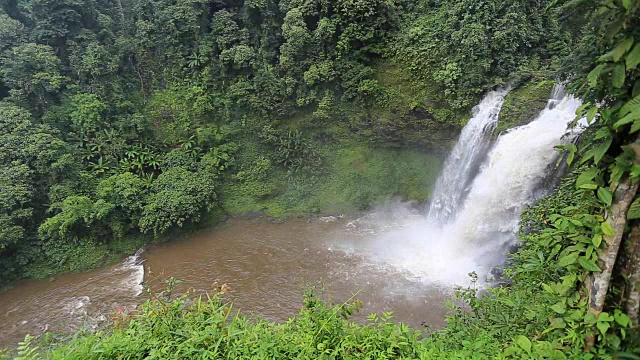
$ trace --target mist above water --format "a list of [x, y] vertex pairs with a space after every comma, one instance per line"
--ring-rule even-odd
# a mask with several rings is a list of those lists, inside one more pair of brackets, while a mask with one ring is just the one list
[[500, 90], [489, 93], [476, 109], [474, 116], [463, 130], [460, 138], [445, 165], [436, 186], [434, 196], [427, 215], [400, 205], [391, 210], [389, 208], [351, 223], [352, 229], [365, 235], [360, 241], [336, 242], [336, 247], [385, 268], [391, 267], [415, 280], [447, 287], [470, 285], [469, 273], [476, 272], [481, 281], [485, 281], [493, 268], [503, 264], [510, 248], [518, 243], [517, 234], [520, 214], [524, 209], [549, 191], [544, 185], [560, 154], [553, 148], [572, 140], [572, 134], [567, 135], [567, 126], [575, 117], [575, 111], [581, 104], [578, 99], [565, 95], [562, 87], [556, 85], [545, 109], [529, 124], [512, 129], [501, 135], [494, 144], [490, 144], [489, 137], [495, 126], [506, 90]]

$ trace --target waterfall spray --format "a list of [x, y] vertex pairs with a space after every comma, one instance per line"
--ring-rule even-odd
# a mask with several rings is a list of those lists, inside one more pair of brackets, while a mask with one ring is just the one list
[[562, 86], [555, 86], [545, 109], [529, 124], [512, 129], [502, 134], [492, 148], [486, 136], [494, 126], [506, 91], [491, 92], [479, 105], [475, 115], [466, 126], [437, 183], [435, 193], [427, 217], [413, 218], [399, 228], [379, 235], [368, 241], [355, 245], [353, 250], [386, 267], [392, 267], [417, 280], [447, 286], [469, 284], [469, 272], [475, 272], [481, 280], [485, 280], [493, 268], [503, 263], [509, 248], [517, 242], [517, 233], [521, 211], [545, 193], [540, 190], [559, 155], [553, 148], [571, 140], [563, 136], [567, 131], [567, 126], [575, 117], [575, 111], [580, 105], [580, 100], [565, 95]]

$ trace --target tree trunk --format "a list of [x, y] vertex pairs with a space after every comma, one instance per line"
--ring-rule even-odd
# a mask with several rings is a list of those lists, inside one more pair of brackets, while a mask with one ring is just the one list
[[634, 327], [638, 327], [639, 323], [640, 301], [640, 226], [634, 226], [631, 231], [629, 238], [630, 245], [628, 251], [628, 260], [625, 272], [628, 277], [628, 294], [626, 302], [626, 311], [631, 320]]
[[[611, 227], [616, 234], [613, 236], [604, 236], [607, 247], [598, 251], [599, 265], [602, 271], [598, 273], [593, 273], [587, 281], [589, 296], [589, 312], [593, 314], [597, 317], [603, 310], [612, 274], [624, 233], [626, 222], [626, 218], [627, 212], [636, 195], [638, 188], [638, 184], [632, 184], [631, 179], [626, 179], [619, 184], [614, 194], [614, 198], [612, 206], [607, 215], [606, 221]], [[595, 334], [589, 337], [587, 346], [590, 347], [595, 343]]]

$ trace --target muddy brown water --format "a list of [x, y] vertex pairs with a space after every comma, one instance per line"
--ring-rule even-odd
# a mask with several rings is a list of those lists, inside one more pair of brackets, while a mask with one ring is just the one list
[[142, 290], [142, 281], [156, 291], [162, 288], [161, 280], [171, 277], [185, 281], [179, 286], [202, 292], [210, 290], [216, 285], [226, 284], [235, 308], [245, 314], [261, 316], [272, 321], [281, 321], [296, 314], [301, 309], [304, 290], [322, 280], [326, 289], [324, 296], [337, 303], [356, 297], [362, 301], [364, 308], [353, 320], [362, 322], [368, 313], [393, 311], [395, 320], [420, 328], [425, 324], [433, 328], [442, 327], [448, 307], [444, 304], [453, 297], [451, 291], [423, 283], [393, 269], [373, 264], [359, 254], [336, 250], [340, 244], [367, 241], [374, 231], [357, 226], [351, 220], [328, 217], [311, 220], [293, 220], [282, 223], [272, 223], [259, 220], [233, 220], [212, 230], [191, 237], [160, 245], [152, 246], [118, 264], [85, 273], [59, 275], [54, 281], [40, 280], [19, 281], [14, 288], [0, 294], [0, 347], [11, 347], [28, 333], [39, 335], [45, 331], [70, 332], [84, 327], [93, 328], [105, 322], [113, 311], [133, 307], [144, 300], [145, 294]]

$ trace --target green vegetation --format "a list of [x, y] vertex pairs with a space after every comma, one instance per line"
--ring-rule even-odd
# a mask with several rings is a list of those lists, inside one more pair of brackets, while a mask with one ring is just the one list
[[[479, 296], [474, 289], [460, 289], [459, 294], [469, 305], [469, 309], [453, 308], [446, 327], [438, 331], [416, 330], [395, 322], [391, 313], [369, 315], [367, 325], [348, 321], [352, 313], [363, 310], [360, 301], [352, 299], [343, 304], [332, 304], [322, 301], [322, 293], [311, 289], [305, 294], [303, 310], [282, 325], [248, 317], [233, 311], [233, 305], [224, 301], [224, 286], [209, 297], [191, 300], [187, 294], [171, 301], [172, 278], [167, 281], [168, 291], [152, 296], [134, 315], [116, 315], [113, 329], [93, 334], [78, 334], [60, 348], [56, 343], [37, 342], [29, 338], [21, 347], [21, 355], [28, 359], [39, 359], [41, 355], [51, 359], [168, 359], [195, 358], [270, 359], [314, 359], [327, 358], [350, 359], [550, 359], [603, 358], [633, 358], [633, 353], [640, 350], [640, 337], [631, 328], [631, 319], [616, 307], [597, 316], [588, 313], [586, 300], [577, 289], [576, 284], [597, 265], [576, 253], [587, 251], [595, 254], [591, 233], [603, 237], [602, 216], [590, 214], [606, 207], [589, 188], [576, 191], [575, 185], [579, 172], [574, 172], [553, 195], [543, 199], [523, 214], [523, 246], [513, 255], [512, 266], [505, 269], [504, 276], [510, 280], [511, 286], [494, 288]], [[591, 336], [597, 336], [599, 341], [589, 354], [584, 351]]]
[[[424, 202], [443, 158], [482, 92], [513, 77], [522, 83], [558, 72], [571, 30], [558, 31], [558, 17], [542, 13], [546, 2], [499, 2], [487, 7], [483, 2], [467, 0], [451, 8], [446, 2], [389, 0], [319, 2], [312, 0], [274, 1], [144, 0], [124, 1], [98, 0], [8, 0], [0, 3], [0, 135], [0, 158], [0, 283], [27, 276], [41, 277], [57, 271], [83, 270], [114, 258], [118, 250], [133, 248], [114, 244], [155, 240], [164, 234], [214, 223], [224, 216], [259, 210], [275, 217], [308, 215], [320, 212], [345, 212], [368, 208], [394, 196]], [[78, 248], [87, 248], [87, 256], [75, 259]], [[516, 37], [509, 27], [518, 26]]]
[[171, 302], [164, 293], [151, 298], [133, 318], [117, 319], [113, 328], [96, 334], [79, 334], [67, 343], [45, 345], [27, 340], [19, 349], [22, 358], [261, 358], [432, 358], [637, 359], [639, 354], [640, 256], [638, 181], [640, 177], [640, 79], [640, 0], [550, 1], [461, 1], [343, 0], [328, 2], [308, 0], [258, 1], [156, 0], [110, 1], [7, 0], [0, 3], [0, 97], [0, 277], [2, 281], [92, 267], [142, 243], [231, 214], [259, 210], [276, 217], [364, 209], [395, 196], [424, 202], [440, 166], [439, 157], [448, 147], [469, 110], [483, 92], [512, 80], [518, 85], [504, 104], [502, 128], [526, 122], [538, 111], [553, 79], [565, 79], [585, 103], [577, 113], [591, 125], [579, 143], [561, 147], [572, 174], [554, 194], [523, 214], [522, 244], [503, 272], [510, 285], [494, 287], [481, 296], [472, 289], [459, 290], [470, 309], [455, 308], [445, 329], [428, 334], [390, 323], [391, 315], [371, 316], [369, 325], [349, 323], [348, 316], [361, 307], [357, 301], [333, 306], [308, 293], [301, 314], [280, 325], [235, 315], [218, 294], [193, 304], [184, 297]]
[[262, 156], [257, 159], [258, 163], [248, 170], [240, 173], [223, 190], [225, 200], [222, 205], [227, 212], [235, 214], [258, 210], [275, 218], [322, 212], [340, 214], [369, 209], [369, 207], [381, 204], [395, 196], [408, 200], [424, 201], [429, 197], [431, 188], [435, 181], [441, 165], [441, 158], [417, 152], [383, 149], [371, 149], [365, 146], [355, 147], [328, 147], [323, 159], [328, 163], [322, 179], [315, 179], [308, 177], [298, 177], [286, 182], [268, 178], [269, 172], [263, 169], [271, 163]]

